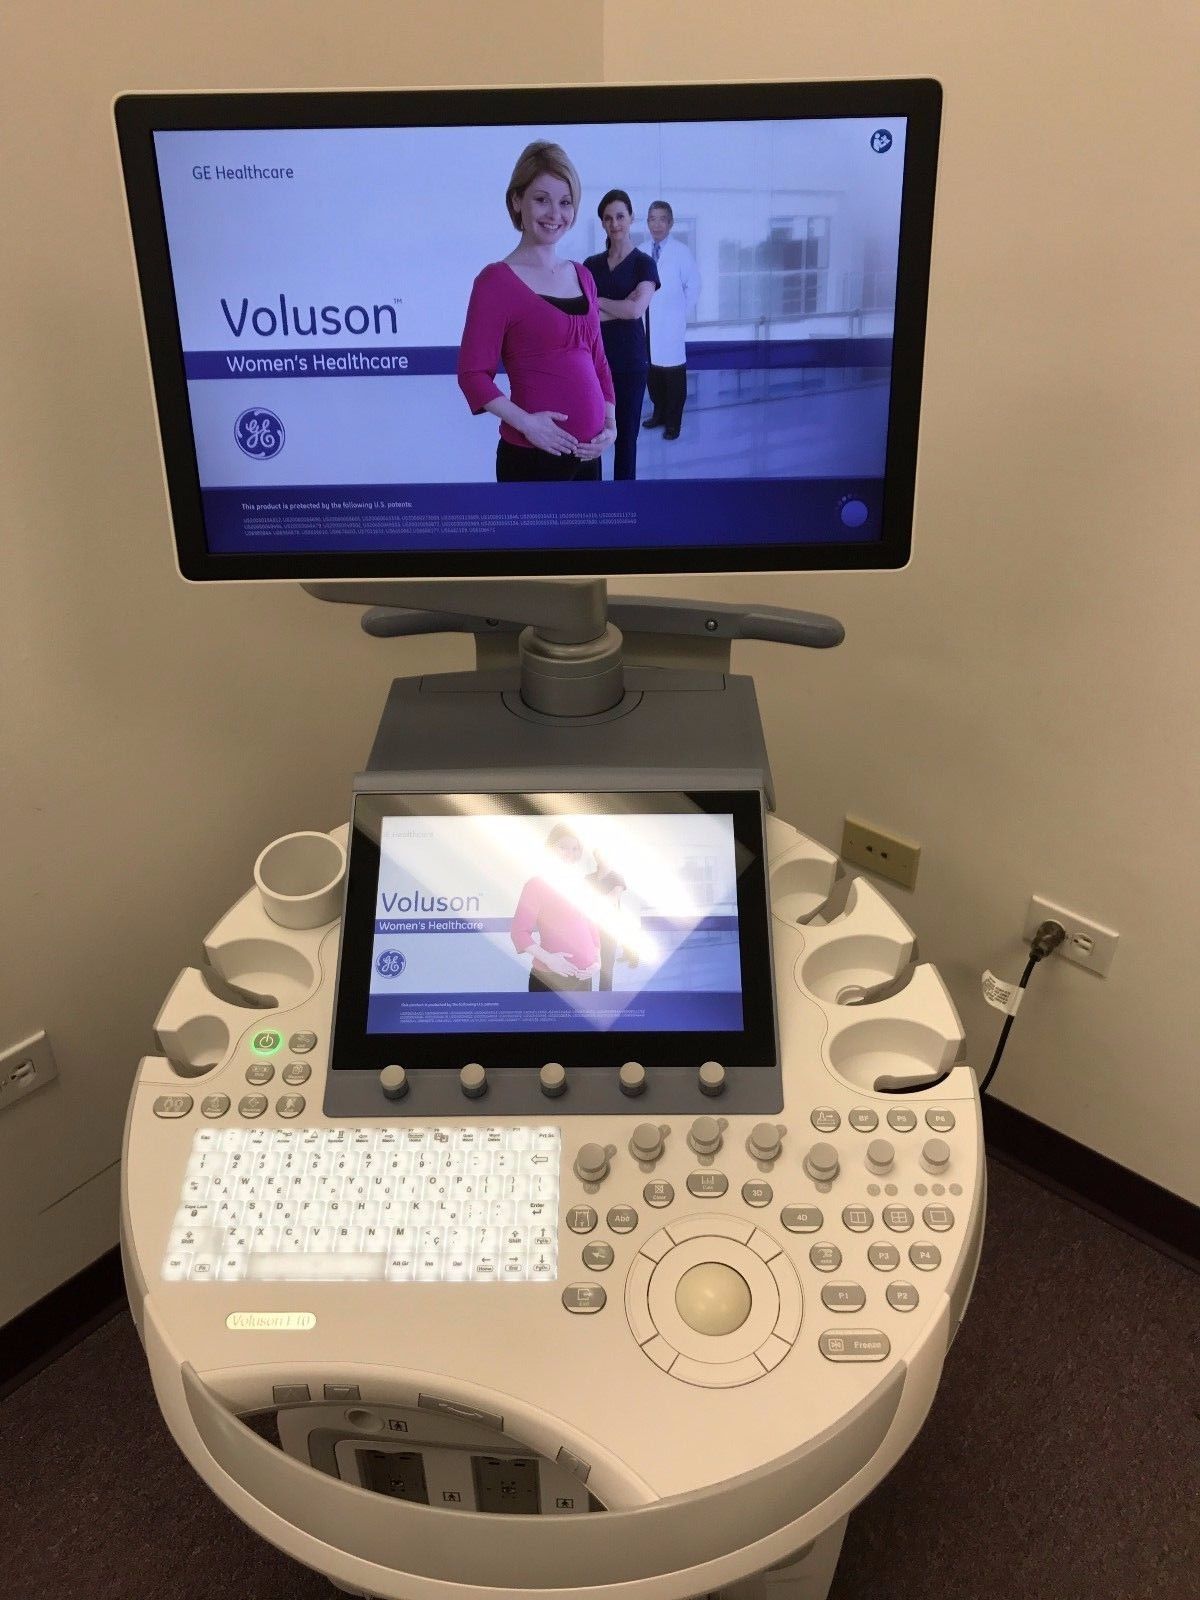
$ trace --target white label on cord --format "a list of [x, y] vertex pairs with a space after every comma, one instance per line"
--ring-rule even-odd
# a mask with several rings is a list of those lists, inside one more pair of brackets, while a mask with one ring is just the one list
[[989, 971], [985, 971], [982, 980], [982, 994], [988, 1004], [1012, 1016], [1016, 1015], [1024, 991], [1016, 984], [1004, 982]]

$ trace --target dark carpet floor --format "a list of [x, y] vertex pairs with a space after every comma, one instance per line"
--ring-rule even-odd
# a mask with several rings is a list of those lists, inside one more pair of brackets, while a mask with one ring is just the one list
[[[851, 1519], [831, 1600], [1196, 1600], [1200, 1592], [1200, 1277], [1014, 1172], [992, 1161], [989, 1223], [976, 1291], [926, 1427], [906, 1457]], [[0, 1403], [0, 1595], [5, 1600], [225, 1600], [332, 1600], [337, 1591], [251, 1535], [202, 1485], [178, 1454], [158, 1415], [135, 1332], [121, 1314]]]

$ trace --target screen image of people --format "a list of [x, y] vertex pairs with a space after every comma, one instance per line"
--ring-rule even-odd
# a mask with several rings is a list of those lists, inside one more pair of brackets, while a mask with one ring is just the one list
[[627, 1031], [737, 1030], [743, 1025], [733, 818], [696, 812], [670, 815], [483, 815], [384, 819], [368, 1007], [368, 1032]]
[[731, 515], [764, 540], [871, 534], [885, 462], [905, 136], [904, 117], [882, 129], [874, 119], [495, 127], [170, 130], [154, 136], [208, 540], [212, 550], [542, 547], [579, 534], [635, 545], [644, 525], [660, 544], [726, 538]]

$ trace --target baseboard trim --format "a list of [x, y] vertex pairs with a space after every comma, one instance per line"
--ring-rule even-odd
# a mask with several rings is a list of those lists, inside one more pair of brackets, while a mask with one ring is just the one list
[[19, 1387], [122, 1309], [126, 1304], [119, 1247], [114, 1246], [84, 1269], [26, 1309], [0, 1330], [0, 1399]]
[[983, 1100], [985, 1139], [988, 1153], [1194, 1270], [1199, 1270], [1200, 1207], [1009, 1105], [988, 1095]]

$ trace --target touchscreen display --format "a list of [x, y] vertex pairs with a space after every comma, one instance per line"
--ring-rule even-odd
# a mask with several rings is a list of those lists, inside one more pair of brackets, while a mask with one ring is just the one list
[[563, 814], [383, 818], [367, 1018], [368, 1033], [555, 1032], [571, 1030], [738, 1031], [743, 1023], [733, 815]]

